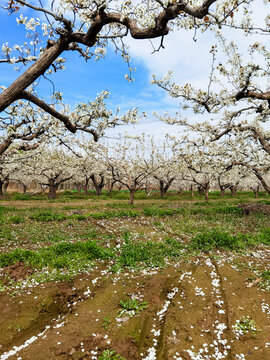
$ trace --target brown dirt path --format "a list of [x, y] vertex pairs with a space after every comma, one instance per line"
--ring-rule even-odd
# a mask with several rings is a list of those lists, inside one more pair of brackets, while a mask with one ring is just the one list
[[[0, 360], [13, 359], [34, 360], [62, 359], [60, 360], [97, 359], [104, 349], [113, 349], [128, 360], [172, 360], [244, 359], [251, 360], [265, 360], [270, 358], [270, 294], [257, 286], [247, 287], [247, 280], [252, 274], [250, 270], [244, 269], [240, 271], [234, 265], [229, 263], [229, 258], [222, 255], [218, 259], [205, 256], [184, 260], [165, 269], [151, 270], [137, 274], [131, 271], [119, 274], [109, 274], [102, 268], [95, 269], [91, 275], [79, 276], [72, 283], [60, 284], [48, 284], [36, 287], [31, 293], [14, 298], [2, 294], [0, 304], [6, 303], [0, 323], [1, 353]], [[117, 318], [120, 300], [132, 295], [148, 303], [148, 308], [133, 317], [125, 316]], [[256, 324], [256, 331], [241, 334], [235, 323], [244, 317], [250, 319]], [[13, 346], [23, 346], [18, 352]], [[20, 332], [16, 327], [16, 323], [21, 325]], [[103, 319], [109, 319], [107, 326]], [[12, 355], [11, 349], [17, 354]]]

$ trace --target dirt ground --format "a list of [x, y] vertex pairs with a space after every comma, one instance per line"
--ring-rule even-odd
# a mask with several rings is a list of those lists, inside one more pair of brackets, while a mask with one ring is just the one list
[[[98, 265], [90, 274], [76, 277], [71, 283], [49, 283], [36, 286], [19, 296], [13, 297], [4, 293], [0, 298], [1, 318], [0, 322], [1, 354], [0, 359], [47, 359], [97, 359], [104, 349], [113, 349], [128, 360], [145, 359], [181, 359], [185, 360], [198, 359], [248, 359], [265, 360], [270, 358], [270, 293], [260, 287], [260, 282], [243, 264], [264, 268], [269, 263], [270, 251], [255, 250], [248, 256], [218, 253], [214, 256], [201, 256], [186, 259], [168, 266], [164, 269], [154, 269], [137, 273], [132, 271], [118, 274], [109, 273], [103, 263]], [[125, 296], [132, 296], [148, 303], [148, 307], [132, 317], [128, 316], [117, 317], [120, 300]], [[256, 325], [254, 331], [243, 332], [235, 325], [244, 318]], [[29, 269], [23, 272], [19, 263], [17, 269], [17, 276], [23, 276]], [[7, 269], [15, 276], [15, 267]]]
[[[99, 260], [89, 269], [68, 282], [53, 281], [41, 283], [33, 283], [29, 286], [0, 292], [0, 360], [55, 360], [124, 360], [208, 360], [270, 360], [270, 294], [260, 275], [265, 270], [269, 271], [270, 257], [270, 247], [260, 245], [241, 253], [217, 250], [196, 256], [190, 253], [181, 255], [173, 262], [168, 262], [166, 267], [128, 270], [117, 273], [111, 271], [113, 262]], [[168, 236], [187, 243], [192, 235], [173, 228], [172, 222], [157, 224], [162, 220], [143, 217], [133, 218], [124, 219], [88, 220], [84, 226], [96, 229], [107, 235], [107, 240], [111, 234], [117, 247], [120, 228], [144, 235], [146, 239], [156, 241], [162, 236]], [[32, 275], [35, 270], [21, 262], [0, 269], [3, 286], [6, 281], [23, 282], [27, 277]], [[132, 299], [146, 306], [138, 307], [138, 312], [124, 311], [120, 304], [127, 299]], [[31, 209], [35, 202], [15, 202], [11, 204], [17, 209]], [[253, 221], [248, 222], [245, 217], [240, 219], [248, 230], [261, 220], [255, 216]], [[105, 357], [104, 350], [111, 350], [118, 354]], [[34, 249], [36, 244], [28, 243], [29, 247], [22, 243], [20, 247]], [[51, 205], [62, 209], [65, 202]], [[17, 242], [9, 245], [10, 250], [17, 246]], [[37, 248], [48, 244], [37, 243]], [[180, 221], [188, 222], [189, 218], [184, 218]], [[74, 207], [81, 205], [73, 202]], [[193, 227], [194, 222], [186, 225]], [[8, 206], [9, 202], [1, 204]], [[215, 225], [215, 219], [210, 220]]]

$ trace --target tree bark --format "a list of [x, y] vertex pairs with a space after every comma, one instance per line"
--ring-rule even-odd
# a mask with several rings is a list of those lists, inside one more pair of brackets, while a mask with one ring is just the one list
[[0, 180], [0, 196], [3, 196], [3, 182], [4, 181]]
[[256, 199], [258, 198], [259, 188], [258, 187], [253, 189], [254, 195]]
[[56, 197], [56, 193], [58, 188], [58, 184], [55, 183], [53, 179], [50, 179], [49, 182], [49, 189], [48, 198], [55, 199]]
[[3, 187], [3, 193], [6, 194], [8, 186], [9, 186], [9, 179], [8, 179], [4, 182]]
[[23, 91], [31, 85], [37, 78], [45, 73], [45, 72], [60, 55], [64, 51], [68, 49], [69, 42], [64, 38], [61, 37], [57, 42], [50, 46], [46, 48], [43, 55], [37, 60], [19, 77], [4, 91], [0, 95], [0, 112], [4, 110], [13, 102], [21, 98]]
[[205, 199], [208, 203], [209, 197], [210, 184], [208, 182], [205, 186]]
[[199, 195], [203, 195], [205, 193], [204, 189], [201, 185], [197, 187], [197, 188]]
[[25, 195], [27, 188], [27, 186], [25, 184], [21, 184], [23, 188], [23, 192]]
[[258, 171], [254, 171], [254, 172], [257, 177], [261, 182], [262, 185], [267, 192], [269, 195], [270, 193], [270, 186], [268, 186], [268, 185], [263, 177]]
[[129, 204], [132, 205], [133, 205], [134, 201], [134, 196], [136, 191], [133, 189], [131, 189], [130, 192]]
[[117, 181], [109, 181], [108, 184], [108, 188], [107, 192], [108, 190], [108, 195], [110, 195], [113, 189], [114, 185], [116, 182]]
[[84, 195], [87, 195], [88, 188], [89, 178], [85, 178], [85, 181], [83, 185], [83, 189]]
[[163, 199], [166, 195], [166, 190], [162, 187], [160, 187], [160, 195]]
[[160, 191], [160, 195], [163, 199], [165, 196], [167, 191], [166, 190], [166, 186], [165, 188], [163, 180], [159, 180], [159, 187]]
[[96, 189], [96, 195], [99, 196], [102, 194], [102, 190], [103, 186], [101, 187], [102, 186], [98, 186], [94, 189]]
[[236, 192], [237, 188], [235, 185], [232, 185], [230, 186], [231, 196], [236, 196], [237, 194], [237, 190]]
[[222, 187], [220, 187], [220, 195], [223, 199], [225, 193], [225, 189]]

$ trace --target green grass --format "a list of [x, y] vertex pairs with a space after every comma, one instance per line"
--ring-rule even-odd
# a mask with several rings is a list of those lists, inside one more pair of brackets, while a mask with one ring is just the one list
[[270, 228], [265, 228], [267, 229], [263, 229], [260, 233], [258, 233], [256, 237], [258, 242], [263, 244], [268, 245], [270, 246]]
[[175, 239], [167, 238], [162, 242], [146, 241], [131, 239], [129, 235], [126, 232], [125, 237], [125, 241], [120, 250], [120, 254], [117, 258], [115, 266], [112, 269], [116, 271], [124, 267], [132, 268], [141, 267], [161, 267], [165, 266], [166, 262], [166, 258], [173, 259], [180, 258], [182, 251], [185, 247], [184, 245]]
[[270, 270], [265, 270], [260, 273], [260, 276], [262, 279], [260, 283], [260, 286], [265, 289], [269, 289], [270, 287]]
[[182, 209], [174, 208], [166, 208], [168, 209], [158, 207], [156, 206], [150, 206], [152, 207], [148, 207], [144, 208], [143, 213], [146, 216], [161, 216], [159, 217], [167, 216], [171, 216], [182, 212]]
[[225, 202], [196, 202], [194, 207], [190, 210], [191, 214], [202, 214], [206, 215], [223, 214], [229, 214], [242, 215], [242, 209], [241, 209], [234, 205], [223, 203]]
[[53, 211], [49, 210], [40, 210], [42, 211], [37, 211], [37, 212], [29, 216], [29, 218], [36, 221], [47, 222], [58, 221], [62, 221], [67, 219], [67, 217], [66, 215], [54, 213]]
[[75, 243], [70, 243], [64, 242], [54, 245], [42, 248], [36, 251], [18, 248], [8, 253], [4, 253], [0, 254], [0, 267], [4, 267], [18, 262], [22, 262], [35, 268], [51, 267], [52, 268], [67, 268], [75, 262], [79, 261], [83, 262], [98, 259], [102, 260], [114, 258], [114, 253], [111, 249], [107, 249], [100, 246], [94, 241], [89, 240], [87, 241], [79, 241]]
[[[255, 201], [252, 193], [240, 193], [233, 199], [228, 193], [222, 200], [217, 193], [210, 194], [210, 202], [206, 202], [197, 193], [192, 200], [189, 191], [182, 194], [171, 193], [163, 200], [156, 192], [148, 198], [143, 190], [135, 195], [142, 200], [131, 206], [126, 202], [130, 194], [126, 191], [115, 191], [109, 197], [105, 191], [101, 197], [96, 196], [92, 190], [86, 196], [75, 192], [67, 192], [58, 195], [56, 200], [47, 200], [45, 195], [31, 196], [31, 200], [40, 199], [46, 201], [41, 208], [39, 203], [29, 204], [29, 199], [22, 200], [21, 194], [8, 195], [9, 206], [0, 206], [0, 245], [1, 249], [0, 266], [6, 266], [21, 261], [35, 269], [35, 273], [30, 276], [38, 281], [61, 280], [70, 280], [74, 274], [84, 270], [96, 261], [106, 261], [110, 269], [117, 271], [125, 269], [159, 268], [167, 266], [167, 261], [176, 261], [183, 256], [190, 256], [196, 251], [209, 252], [221, 249], [228, 251], [244, 251], [257, 245], [270, 246], [270, 228], [265, 228], [269, 221], [269, 215], [256, 213], [244, 216], [238, 207], [238, 203]], [[262, 193], [259, 201], [267, 205], [270, 198]], [[12, 207], [12, 202], [15, 198], [21, 201], [17, 208]], [[133, 233], [121, 234], [121, 229], [126, 229]], [[44, 268], [49, 269], [46, 274], [41, 272]], [[267, 272], [265, 276], [267, 283], [269, 274]], [[123, 196], [124, 200], [116, 199]]]
[[25, 218], [19, 215], [16, 215], [9, 217], [9, 222], [15, 224], [20, 224], [25, 222]]
[[239, 250], [245, 250], [245, 249], [259, 244], [263, 244], [270, 245], [270, 228], [268, 228], [257, 234], [246, 234], [238, 233], [233, 235], [226, 231], [217, 229], [210, 231], [199, 233], [194, 237], [192, 239], [190, 243], [190, 247], [195, 250], [199, 250], [204, 252], [208, 252], [214, 249]]
[[145, 302], [141, 302], [137, 299], [132, 297], [130, 297], [124, 300], [120, 300], [120, 307], [122, 307], [118, 310], [118, 314], [117, 317], [129, 316], [130, 317], [134, 316], [136, 314], [140, 313], [140, 312], [148, 307], [148, 303], [144, 301]]
[[102, 352], [102, 353], [98, 358], [98, 360], [125, 360], [127, 359], [118, 354], [113, 350], [109, 349], [107, 349]]
[[259, 202], [266, 205], [270, 205], [270, 200], [262, 200]]
[[104, 211], [100, 212], [90, 213], [89, 216], [90, 217], [97, 220], [102, 219], [118, 218], [127, 217], [137, 217], [141, 214], [137, 211], [129, 210], [121, 210], [117, 211]]

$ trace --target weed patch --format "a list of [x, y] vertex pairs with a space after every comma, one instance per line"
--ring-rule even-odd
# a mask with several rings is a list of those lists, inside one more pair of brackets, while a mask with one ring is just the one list
[[98, 220], [101, 219], [117, 218], [126, 217], [137, 217], [141, 214], [139, 212], [131, 210], [122, 210], [118, 211], [106, 211], [94, 213], [89, 214], [89, 217], [91, 217]]
[[265, 270], [267, 271], [263, 271], [260, 275], [260, 276], [262, 279], [261, 283], [260, 281], [260, 286], [265, 289], [269, 289], [270, 287], [270, 270]]
[[67, 219], [67, 216], [62, 214], [58, 214], [53, 212], [49, 210], [43, 210], [45, 211], [40, 211], [28, 217], [31, 219], [37, 221], [45, 222], [58, 221], [62, 221]]
[[161, 216], [159, 217], [167, 216], [171, 216], [182, 212], [182, 209], [174, 208], [161, 208], [154, 206], [150, 207], [148, 207], [144, 208], [143, 212], [145, 216]]
[[223, 204], [215, 203], [210, 203], [196, 202], [195, 205], [199, 206], [190, 210], [191, 214], [203, 214], [207, 215], [224, 214], [231, 214], [242, 215], [242, 210], [236, 206], [232, 205]]
[[107, 349], [108, 350], [104, 350], [100, 356], [99, 355], [98, 360], [125, 360], [127, 359], [118, 354], [113, 350]]
[[9, 219], [9, 222], [15, 224], [20, 224], [25, 222], [25, 220], [22, 216], [18, 215], [13, 215], [15, 216], [11, 216]]
[[263, 229], [259, 234], [257, 234], [256, 238], [258, 242], [266, 245], [270, 245], [270, 228], [265, 228], [267, 229]]
[[93, 241], [80, 242], [72, 243], [63, 242], [58, 244], [43, 248], [37, 251], [21, 249], [15, 249], [14, 251], [0, 255], [0, 267], [4, 267], [18, 262], [22, 262], [36, 268], [48, 267], [57, 268], [68, 268], [73, 263], [79, 261], [85, 261], [98, 259], [103, 260], [112, 258], [114, 256], [112, 250], [103, 248]]
[[141, 241], [137, 241], [129, 239], [125, 233], [125, 242], [121, 249], [121, 252], [117, 260], [113, 270], [118, 270], [123, 267], [134, 268], [139, 266], [150, 267], [161, 267], [165, 266], [167, 257], [170, 259], [179, 257], [184, 249], [184, 245], [178, 241], [170, 238], [166, 238], [165, 242]]
[[232, 235], [227, 232], [220, 230], [214, 230], [212, 231], [198, 234], [191, 240], [190, 244], [191, 248], [195, 250], [199, 250], [204, 252], [208, 252], [214, 248], [218, 249], [237, 250], [243, 250], [251, 246], [256, 244], [256, 240], [252, 236], [243, 234], [240, 233], [236, 235]]
[[132, 297], [125, 299], [127, 300], [122, 300], [120, 301], [120, 305], [121, 309], [119, 309], [117, 317], [120, 318], [124, 316], [128, 316], [131, 317], [139, 313], [143, 310], [148, 307], [148, 303], [146, 302], [141, 302], [136, 298], [133, 295]]
[[232, 326], [235, 332], [238, 337], [242, 335], [250, 333], [253, 335], [257, 332], [260, 331], [257, 326], [254, 320], [252, 319], [248, 316], [243, 316], [240, 320], [236, 320], [236, 324]]

